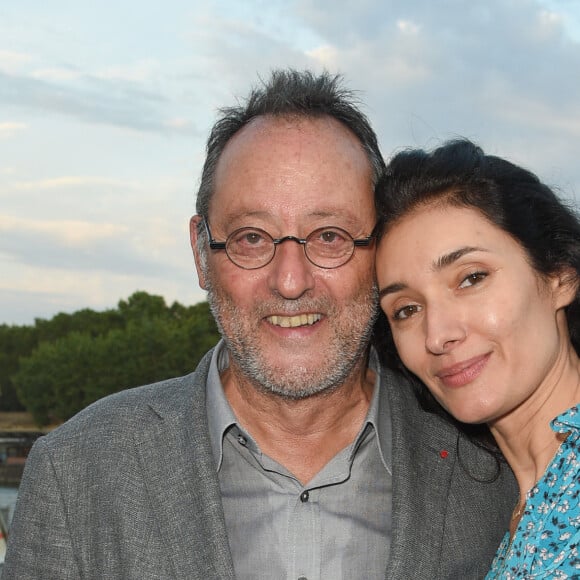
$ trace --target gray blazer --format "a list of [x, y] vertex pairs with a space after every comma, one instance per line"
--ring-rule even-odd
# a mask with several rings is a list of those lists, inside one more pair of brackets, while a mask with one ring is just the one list
[[[205, 387], [211, 352], [191, 375], [115, 394], [90, 406], [61, 427], [36, 442], [28, 459], [12, 524], [2, 580], [52, 579], [183, 580], [225, 580], [234, 578], [215, 465], [210, 444], [205, 406]], [[464, 580], [483, 577], [506, 528], [515, 497], [514, 481], [505, 468], [492, 483], [481, 483], [469, 477], [461, 466], [466, 464], [479, 479], [491, 479], [497, 468], [488, 455], [458, 436], [457, 432], [440, 418], [420, 410], [408, 385], [387, 373], [382, 385], [389, 390], [392, 410], [393, 440], [393, 537], [386, 579], [434, 580], [452, 578]]]

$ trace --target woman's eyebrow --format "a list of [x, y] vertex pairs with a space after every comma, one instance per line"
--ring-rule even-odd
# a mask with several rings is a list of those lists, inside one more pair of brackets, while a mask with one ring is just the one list
[[[437, 272], [452, 264], [467, 254], [480, 251], [484, 252], [488, 251], [483, 248], [474, 246], [466, 246], [445, 254], [434, 260], [432, 267], [433, 271]], [[379, 298], [382, 298], [387, 295], [401, 291], [407, 288], [407, 284], [400, 282], [396, 282], [384, 287], [379, 290]]]
[[379, 298], [382, 298], [387, 295], [390, 294], [398, 292], [407, 288], [407, 285], [402, 283], [393, 283], [379, 290]]
[[465, 246], [441, 256], [433, 262], [433, 270], [437, 272], [450, 265], [465, 255], [473, 252], [484, 251], [482, 252], [488, 251], [483, 248], [471, 246]]

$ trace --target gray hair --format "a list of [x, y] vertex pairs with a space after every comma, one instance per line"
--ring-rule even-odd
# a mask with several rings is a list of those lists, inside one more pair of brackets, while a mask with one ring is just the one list
[[[220, 109], [221, 117], [215, 123], [208, 139], [206, 150], [206, 159], [203, 167], [196, 205], [196, 213], [207, 219], [211, 197], [213, 193], [216, 168], [220, 157], [229, 140], [255, 117], [267, 115], [280, 117], [291, 116], [314, 118], [327, 115], [337, 120], [349, 129], [359, 140], [368, 157], [372, 170], [374, 187], [384, 173], [385, 164], [379, 148], [376, 135], [367, 118], [360, 110], [353, 91], [347, 89], [342, 86], [342, 77], [324, 72], [318, 76], [309, 71], [299, 71], [291, 69], [273, 71], [269, 81], [252, 90], [244, 105]], [[204, 237], [203, 229], [198, 227], [199, 234]]]

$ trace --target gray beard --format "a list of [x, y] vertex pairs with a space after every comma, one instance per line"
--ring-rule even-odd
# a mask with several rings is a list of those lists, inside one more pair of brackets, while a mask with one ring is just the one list
[[[354, 297], [349, 307], [340, 312], [329, 299], [289, 301], [282, 301], [286, 311], [291, 310], [290, 302], [295, 311], [325, 311], [332, 320], [339, 320], [332, 339], [323, 350], [320, 363], [314, 370], [310, 367], [279, 368], [265, 361], [259, 344], [252, 340], [254, 333], [240, 321], [240, 315], [230, 298], [216, 292], [207, 276], [206, 283], [210, 308], [235, 366], [233, 370], [262, 392], [290, 400], [299, 400], [323, 393], [328, 393], [344, 384], [364, 359], [378, 311], [378, 292], [376, 286]], [[257, 307], [255, 320], [260, 320], [264, 314]]]

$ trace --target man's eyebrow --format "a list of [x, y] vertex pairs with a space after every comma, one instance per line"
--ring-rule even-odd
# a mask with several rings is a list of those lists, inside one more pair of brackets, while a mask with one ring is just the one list
[[[433, 262], [432, 269], [437, 272], [452, 264], [464, 256], [472, 252], [476, 252], [480, 251], [487, 252], [484, 248], [472, 246], [465, 246], [441, 256]], [[379, 298], [382, 298], [387, 295], [401, 291], [407, 288], [407, 284], [400, 282], [396, 282], [379, 290]]]

